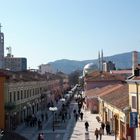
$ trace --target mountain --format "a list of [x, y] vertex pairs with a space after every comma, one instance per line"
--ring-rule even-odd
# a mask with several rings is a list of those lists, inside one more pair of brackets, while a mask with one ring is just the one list
[[[74, 71], [77, 70], [82, 70], [86, 64], [90, 63], [94, 63], [94, 64], [98, 65], [98, 59], [90, 60], [78, 61], [74, 60], [63, 59], [59, 60], [52, 62], [48, 63], [51, 64], [54, 69], [60, 71], [65, 72], [63, 73], [69, 74]], [[110, 56], [104, 57], [104, 60], [107, 61], [113, 61], [111, 62], [115, 63], [117, 69], [130, 69], [132, 66], [132, 52], [126, 52], [128, 53], [123, 53]], [[137, 54], [140, 55], [140, 52]]]

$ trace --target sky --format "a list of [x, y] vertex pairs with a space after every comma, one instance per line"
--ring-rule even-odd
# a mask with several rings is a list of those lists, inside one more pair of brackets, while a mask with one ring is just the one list
[[140, 51], [140, 0], [0, 0], [0, 22], [3, 27], [1, 29], [5, 36], [5, 56], [7, 53], [6, 47], [12, 46], [12, 54], [16, 57], [26, 57], [28, 62], [28, 68], [38, 68], [39, 65], [61, 59], [80, 60], [90, 60], [98, 58], [98, 52], [103, 49], [104, 53], [104, 56], [109, 56], [121, 53], [133, 51], [133, 50]]

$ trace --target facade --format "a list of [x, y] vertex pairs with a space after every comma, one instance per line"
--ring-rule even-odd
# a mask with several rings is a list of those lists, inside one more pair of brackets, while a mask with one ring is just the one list
[[5, 121], [5, 113], [4, 104], [5, 100], [4, 95], [5, 86], [4, 83], [5, 85], [6, 76], [5, 75], [0, 73], [0, 128], [4, 129], [5, 125], [4, 121], [5, 123], [4, 119]]
[[0, 69], [3, 69], [4, 67], [4, 35], [1, 31], [1, 27], [2, 27], [0, 23]]
[[39, 66], [39, 72], [40, 74], [51, 73], [56, 73], [56, 71], [52, 68], [51, 64], [43, 64]]
[[[136, 112], [138, 114], [137, 117], [137, 126], [134, 126], [133, 130], [131, 136], [132, 134], [131, 139], [134, 140], [140, 140], [140, 116], [139, 118], [140, 114], [140, 76], [136, 77], [132, 78], [134, 79], [127, 80], [129, 87], [129, 104], [131, 108], [131, 112]], [[130, 127], [130, 123], [129, 121], [129, 125]], [[131, 119], [130, 121], [132, 121]]]
[[7, 56], [4, 58], [5, 64], [5, 68], [6, 70], [15, 71], [23, 71], [27, 70], [27, 59], [25, 58], [21, 58], [10, 56], [11, 57]]
[[66, 84], [60, 82], [61, 80], [58, 76], [54, 75], [49, 75], [49, 79], [45, 74], [44, 76], [39, 74], [35, 72], [28, 72], [30, 71], [22, 72], [18, 72], [4, 71], [5, 74], [9, 75], [9, 79], [7, 79], [4, 83], [4, 88], [2, 92], [4, 96], [5, 97], [1, 98], [3, 102], [0, 102], [4, 105], [0, 108], [0, 112], [4, 110], [5, 114], [4, 116], [5, 118], [3, 122], [4, 122], [4, 126], [1, 127], [4, 128], [12, 130], [16, 128], [16, 126], [22, 122], [28, 117], [33, 114], [35, 114], [40, 110], [45, 111], [47, 108], [48, 103], [57, 101], [62, 95], [63, 91], [63, 88], [69, 87], [68, 83], [64, 83]]

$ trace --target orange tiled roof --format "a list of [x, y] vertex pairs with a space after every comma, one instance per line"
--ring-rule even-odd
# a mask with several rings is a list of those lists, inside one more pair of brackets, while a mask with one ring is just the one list
[[94, 71], [94, 72], [90, 74], [85, 77], [85, 81], [88, 82], [96, 81], [103, 80], [101, 81], [108, 80], [116, 80], [125, 81], [125, 76], [119, 75], [115, 75], [111, 74], [108, 72], [104, 72]]
[[102, 93], [100, 97], [105, 101], [113, 105], [114, 106], [115, 106], [120, 109], [122, 109], [129, 105], [129, 96], [128, 92], [129, 93], [128, 89], [128, 85], [126, 84], [123, 85], [123, 84], [120, 86], [119, 86], [115, 89], [105, 94], [106, 93]]
[[97, 88], [90, 90], [86, 92], [86, 96], [90, 98], [91, 97], [96, 97], [98, 96], [106, 102], [112, 105], [118, 107], [116, 108], [122, 109], [126, 107], [127, 105], [128, 107], [129, 102], [128, 89], [128, 85], [126, 84], [116, 84], [114, 85], [109, 85], [102, 88]]
[[29, 70], [23, 71], [14, 72], [12, 71], [0, 69], [0, 73], [4, 73], [3, 74], [8, 76], [10, 78], [6, 81], [13, 82], [25, 81], [23, 82], [30, 81], [38, 81], [53, 80], [63, 78], [64, 78], [64, 77], [58, 74], [53, 74], [49, 73], [42, 75], [36, 72], [32, 71], [27, 71]]

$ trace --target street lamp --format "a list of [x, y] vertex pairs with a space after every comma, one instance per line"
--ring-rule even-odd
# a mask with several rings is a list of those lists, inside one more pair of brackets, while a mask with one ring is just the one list
[[60, 100], [61, 102], [65, 102], [66, 99], [65, 98], [61, 98]]
[[56, 107], [50, 107], [49, 110], [53, 112], [53, 126], [52, 124], [53, 128], [53, 132], [54, 130], [54, 112], [58, 110], [58, 108]]

